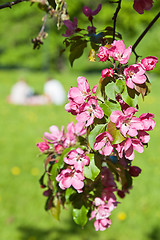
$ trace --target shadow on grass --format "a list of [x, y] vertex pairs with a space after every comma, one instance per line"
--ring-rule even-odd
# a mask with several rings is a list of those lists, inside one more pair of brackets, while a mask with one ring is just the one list
[[160, 240], [160, 226], [155, 226], [157, 227], [154, 227], [150, 233], [148, 235], [148, 240]]
[[100, 238], [97, 236], [99, 236], [98, 232], [95, 232], [94, 228], [93, 223], [88, 223], [83, 229], [79, 226], [75, 224], [72, 220], [68, 219], [64, 226], [63, 226], [61, 222], [59, 222], [59, 226], [56, 226], [56, 228], [53, 224], [53, 228], [48, 229], [44, 229], [33, 226], [21, 226], [17, 229], [21, 232], [21, 240], [57, 240], [64, 239], [69, 240], [70, 238], [72, 239], [81, 240], [96, 239]]

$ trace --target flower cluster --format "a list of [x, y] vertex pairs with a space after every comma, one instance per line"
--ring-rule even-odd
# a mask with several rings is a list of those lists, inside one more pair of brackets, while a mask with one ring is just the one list
[[86, 127], [87, 127], [92, 124], [93, 124], [95, 117], [99, 119], [102, 119], [104, 115], [103, 111], [102, 110], [99, 106], [97, 100], [96, 92], [97, 86], [95, 85], [91, 92], [87, 79], [84, 77], [78, 77], [77, 81], [78, 83], [78, 89], [77, 87], [73, 87], [69, 90], [68, 97], [69, 102], [70, 103], [66, 104], [65, 109], [67, 112], [70, 112], [74, 115], [76, 115], [77, 122], [83, 124], [84, 122]]
[[[123, 78], [125, 78], [125, 81], [128, 88], [133, 89], [140, 85], [144, 84], [147, 80], [147, 78], [145, 74], [146, 71], [149, 71], [154, 69], [155, 65], [158, 61], [157, 57], [150, 56], [143, 59], [142, 59], [140, 63], [131, 65], [128, 67], [124, 68], [123, 74]], [[119, 64], [127, 64], [129, 60], [130, 56], [132, 52], [132, 47], [130, 46], [126, 49], [123, 40], [121, 40], [116, 41], [116, 40], [110, 45], [112, 46], [101, 46], [97, 55], [100, 61], [104, 62], [113, 60], [119, 62]], [[103, 78], [111, 76], [112, 78], [114, 75], [114, 73], [118, 74], [116, 73], [122, 74], [122, 68], [118, 69], [107, 68], [103, 69], [101, 74]]]
[[[85, 124], [80, 122], [75, 124], [72, 122], [70, 122], [67, 126], [67, 131], [65, 134], [64, 127], [63, 125], [60, 132], [58, 127], [54, 125], [49, 128], [49, 129], [51, 133], [45, 132], [44, 134], [44, 138], [45, 136], [44, 142], [37, 143], [37, 147], [39, 148], [42, 153], [50, 150], [52, 151], [54, 150], [57, 154], [61, 154], [63, 151], [65, 149], [75, 145], [77, 140], [77, 137], [80, 136], [84, 135], [86, 133], [86, 129], [84, 128]], [[48, 139], [49, 141], [45, 140]]]

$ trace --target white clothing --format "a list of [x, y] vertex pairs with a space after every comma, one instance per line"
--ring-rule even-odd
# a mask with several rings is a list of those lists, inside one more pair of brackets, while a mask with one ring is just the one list
[[49, 97], [50, 100], [53, 104], [58, 105], [63, 105], [65, 103], [66, 99], [66, 93], [62, 85], [58, 80], [53, 79], [48, 81], [47, 81], [44, 86], [44, 94]]
[[26, 82], [22, 80], [22, 81], [17, 82], [13, 87], [12, 87], [10, 96], [9, 97], [9, 101], [12, 103], [17, 104], [24, 105], [26, 104], [26, 100], [31, 96], [33, 96], [34, 92], [32, 88], [28, 86]]

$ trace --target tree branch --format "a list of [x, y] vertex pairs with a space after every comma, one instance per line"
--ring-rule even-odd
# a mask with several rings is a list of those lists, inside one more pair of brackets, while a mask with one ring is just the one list
[[12, 6], [21, 2], [27, 1], [29, 0], [16, 0], [14, 1], [5, 3], [5, 4], [0, 5], [0, 9], [7, 8], [7, 7], [11, 8]]
[[160, 11], [155, 17], [146, 28], [138, 38], [134, 44], [132, 48], [132, 50], [134, 53], [136, 57], [136, 63], [138, 59], [138, 57], [140, 57], [135, 51], [136, 48], [143, 38], [153, 25], [158, 19], [160, 16]]
[[113, 3], [118, 3], [118, 5], [115, 12], [113, 17], [112, 20], [114, 21], [113, 26], [113, 42], [115, 39], [116, 25], [117, 17], [119, 12], [121, 8], [121, 1], [123, 0], [119, 0], [119, 1]]

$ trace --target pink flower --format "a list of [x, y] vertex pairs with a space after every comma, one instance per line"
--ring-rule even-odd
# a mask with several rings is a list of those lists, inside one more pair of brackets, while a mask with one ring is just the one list
[[45, 138], [44, 141], [44, 142], [37, 143], [37, 145], [36, 145], [42, 153], [43, 151], [44, 153], [44, 151], [49, 149], [49, 145], [48, 140], [47, 142]]
[[54, 125], [49, 128], [49, 129], [51, 133], [46, 132], [44, 133], [44, 137], [54, 142], [52, 143], [55, 144], [55, 145], [64, 140], [64, 127], [62, 127], [61, 131], [59, 130], [57, 126]]
[[139, 139], [133, 139], [129, 138], [125, 141], [124, 145], [124, 149], [125, 157], [126, 158], [130, 160], [133, 160], [134, 158], [134, 150], [135, 150], [140, 153], [142, 153], [144, 150], [144, 148], [142, 144]]
[[68, 168], [63, 170], [60, 172], [61, 173], [57, 175], [56, 180], [57, 181], [59, 182], [59, 187], [64, 190], [67, 188], [71, 187], [72, 186], [79, 192], [81, 192], [83, 187], [84, 187], [84, 182], [83, 184], [84, 177], [82, 172], [81, 171], [77, 171], [73, 168]]
[[109, 57], [108, 48], [107, 48], [103, 46], [102, 45], [99, 49], [99, 51], [97, 55], [98, 56], [100, 60], [99, 61], [105, 62], [108, 58]]
[[80, 113], [78, 113], [76, 118], [78, 122], [86, 122], [86, 127], [87, 127], [93, 123], [95, 117], [100, 119], [103, 118], [104, 114], [103, 110], [98, 106], [97, 101], [95, 98], [96, 97], [90, 97], [87, 103], [84, 103], [82, 107], [81, 106], [81, 110]]
[[124, 69], [124, 72], [126, 84], [129, 88], [133, 89], [134, 88], [134, 84], [143, 84], [146, 80], [146, 76], [144, 75], [145, 71], [141, 64], [135, 64], [131, 65], [127, 68]]
[[95, 10], [93, 12], [88, 6], [84, 6], [83, 8], [83, 12], [85, 16], [87, 16], [90, 21], [92, 21], [93, 17], [94, 16], [98, 14], [102, 7], [102, 4], [99, 4]]
[[111, 113], [110, 118], [113, 123], [115, 123], [116, 127], [119, 128], [124, 137], [127, 137], [127, 134], [132, 137], [133, 137], [137, 136], [138, 132], [138, 130], [143, 130], [143, 124], [140, 119], [134, 116], [133, 116], [138, 110], [136, 108], [130, 107], [125, 110], [124, 109], [124, 113], [118, 110]]
[[113, 140], [112, 136], [108, 133], [110, 132], [102, 132], [104, 133], [99, 133], [101, 134], [97, 135], [96, 140], [94, 144], [94, 148], [95, 150], [99, 150], [100, 154], [107, 156], [108, 156], [112, 153], [113, 149], [113, 145], [112, 147], [111, 143]]
[[73, 100], [75, 103], [79, 104], [83, 104], [85, 101], [90, 95], [90, 89], [87, 79], [84, 77], [78, 77], [77, 80], [78, 84], [78, 88], [76, 87], [74, 87], [70, 88], [68, 95], [68, 98]]
[[142, 114], [141, 114], [139, 118], [141, 121], [143, 125], [143, 130], [145, 131], [149, 131], [154, 129], [152, 128], [154, 128], [156, 124], [154, 120], [153, 121], [154, 115], [155, 114], [149, 113], [144, 113]]
[[94, 224], [95, 230], [98, 231], [98, 230], [103, 231], [110, 227], [111, 223], [111, 220], [108, 218], [104, 218], [106, 219], [100, 219], [95, 221]]
[[76, 17], [74, 17], [73, 19], [73, 23], [71, 20], [64, 20], [63, 22], [64, 24], [67, 28], [66, 32], [64, 33], [66, 34], [62, 34], [62, 36], [67, 37], [68, 37], [75, 33], [75, 30], [76, 32], [78, 22]]
[[72, 150], [66, 155], [68, 156], [64, 158], [64, 162], [68, 164], [69, 165], [73, 165], [76, 171], [81, 171], [81, 172], [83, 171], [83, 167], [84, 165], [88, 165], [89, 163], [89, 157], [85, 155], [84, 151], [80, 148], [75, 149], [77, 150]]
[[131, 166], [129, 170], [130, 175], [134, 177], [140, 176], [138, 175], [141, 173], [141, 169], [139, 167], [135, 166]]
[[113, 76], [114, 72], [115, 71], [111, 68], [109, 69], [105, 68], [107, 69], [103, 69], [101, 73], [102, 77], [103, 78], [107, 77], [108, 75], [108, 77]]
[[141, 142], [145, 144], [149, 142], [150, 138], [150, 135], [144, 131], [142, 130], [143, 131], [138, 131], [138, 138]]
[[154, 69], [155, 68], [155, 64], [158, 63], [158, 58], [157, 58], [153, 56], [148, 56], [150, 57], [147, 57], [143, 59], [142, 59], [141, 63], [146, 71], [149, 71]]
[[77, 115], [80, 111], [80, 106], [82, 105], [75, 102], [70, 98], [69, 99], [69, 104], [68, 102], [65, 106], [65, 110], [68, 112], [71, 112], [72, 115]]
[[153, 4], [153, 0], [134, 0], [133, 8], [140, 14], [143, 14], [144, 12], [144, 10], [150, 10], [152, 8]]
[[116, 61], [119, 61], [119, 63], [124, 64], [126, 64], [128, 61], [132, 51], [132, 47], [130, 45], [126, 50], [125, 47], [123, 40], [117, 40], [119, 41], [113, 40], [115, 41], [111, 44], [112, 46], [108, 51], [110, 56]]

